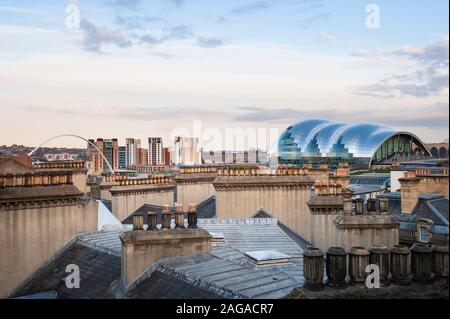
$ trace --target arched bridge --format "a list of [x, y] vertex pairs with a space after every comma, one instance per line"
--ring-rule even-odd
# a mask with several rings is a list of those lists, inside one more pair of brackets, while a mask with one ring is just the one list
[[51, 138], [50, 138], [42, 143], [32, 151], [28, 154], [28, 156], [32, 156], [36, 151], [48, 143], [56, 139], [63, 137], [71, 137], [76, 138], [82, 140], [86, 142], [90, 145], [100, 154], [107, 165], [110, 172], [114, 175], [115, 173], [110, 163], [105, 156], [101, 150], [93, 143], [87, 139], [83, 137], [77, 135], [71, 134], [61, 134], [63, 135], [58, 135]]

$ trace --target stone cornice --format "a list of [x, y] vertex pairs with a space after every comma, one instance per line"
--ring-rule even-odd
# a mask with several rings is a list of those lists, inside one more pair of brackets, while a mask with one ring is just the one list
[[420, 182], [420, 178], [415, 177], [413, 178], [400, 178], [398, 181], [402, 184], [411, 184], [418, 183]]
[[305, 189], [309, 191], [314, 184], [314, 183], [308, 176], [236, 176], [230, 177], [224, 176], [220, 176], [215, 179], [213, 184], [216, 190], [224, 191], [235, 190], [239, 191], [260, 189], [261, 190], [276, 190], [299, 189]]
[[157, 193], [174, 192], [176, 186], [172, 184], [156, 184], [154, 185], [140, 185], [124, 187], [113, 187], [109, 190], [112, 196], [137, 195], [148, 194]]
[[278, 190], [305, 190], [310, 191], [311, 185], [299, 184], [274, 184], [258, 184], [224, 185], [220, 185], [214, 184], [215, 191], [238, 191], [259, 190], [273, 190], [271, 191]]
[[390, 215], [341, 215], [336, 218], [334, 222], [337, 228], [342, 229], [400, 229], [400, 223], [397, 219]]
[[447, 175], [428, 175], [424, 176], [418, 175], [418, 177], [421, 181], [432, 180], [436, 181], [436, 180], [440, 181], [444, 181], [449, 180], [449, 176]]
[[22, 200], [6, 202], [0, 202], [0, 211], [24, 210], [48, 208], [70, 206], [76, 206], [80, 205], [80, 198], [76, 198], [67, 196], [68, 197], [49, 199], [38, 199]]
[[36, 169], [34, 172], [34, 174], [46, 174], [57, 173], [66, 174], [85, 174], [89, 171], [88, 170], [87, 168], [77, 168], [69, 169], [71, 168], [58, 169], [54, 168], [56, 169]]
[[176, 184], [186, 185], [195, 184], [212, 184], [217, 176], [218, 175], [214, 173], [212, 174], [185, 174], [177, 176], [175, 179]]

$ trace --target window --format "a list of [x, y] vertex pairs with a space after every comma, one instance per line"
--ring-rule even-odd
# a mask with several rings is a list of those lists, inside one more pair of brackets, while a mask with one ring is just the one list
[[424, 243], [428, 243], [429, 239], [429, 232], [428, 228], [424, 227], [421, 227], [420, 230], [420, 241]]

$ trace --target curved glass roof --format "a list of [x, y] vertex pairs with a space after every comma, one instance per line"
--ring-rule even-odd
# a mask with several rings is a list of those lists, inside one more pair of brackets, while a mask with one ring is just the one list
[[393, 136], [400, 134], [410, 135], [415, 138], [412, 134], [400, 132], [388, 126], [373, 124], [364, 124], [352, 125], [333, 122], [325, 120], [315, 119], [298, 123], [288, 128], [282, 133], [277, 142], [272, 145], [268, 151], [270, 156], [274, 155], [283, 159], [294, 160], [298, 158], [309, 157], [369, 158], [372, 158], [377, 150], [385, 141]]

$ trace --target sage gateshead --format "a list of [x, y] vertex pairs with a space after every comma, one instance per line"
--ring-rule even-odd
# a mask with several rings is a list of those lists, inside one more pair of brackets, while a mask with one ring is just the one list
[[428, 159], [432, 155], [423, 142], [415, 134], [399, 131], [387, 126], [375, 124], [359, 124], [355, 125], [332, 122], [326, 120], [314, 119], [297, 123], [287, 128], [278, 139], [268, 150], [268, 158], [270, 166], [283, 165], [324, 164], [336, 165], [340, 162], [347, 162], [354, 167], [369, 168], [374, 165], [383, 165], [401, 162]]

